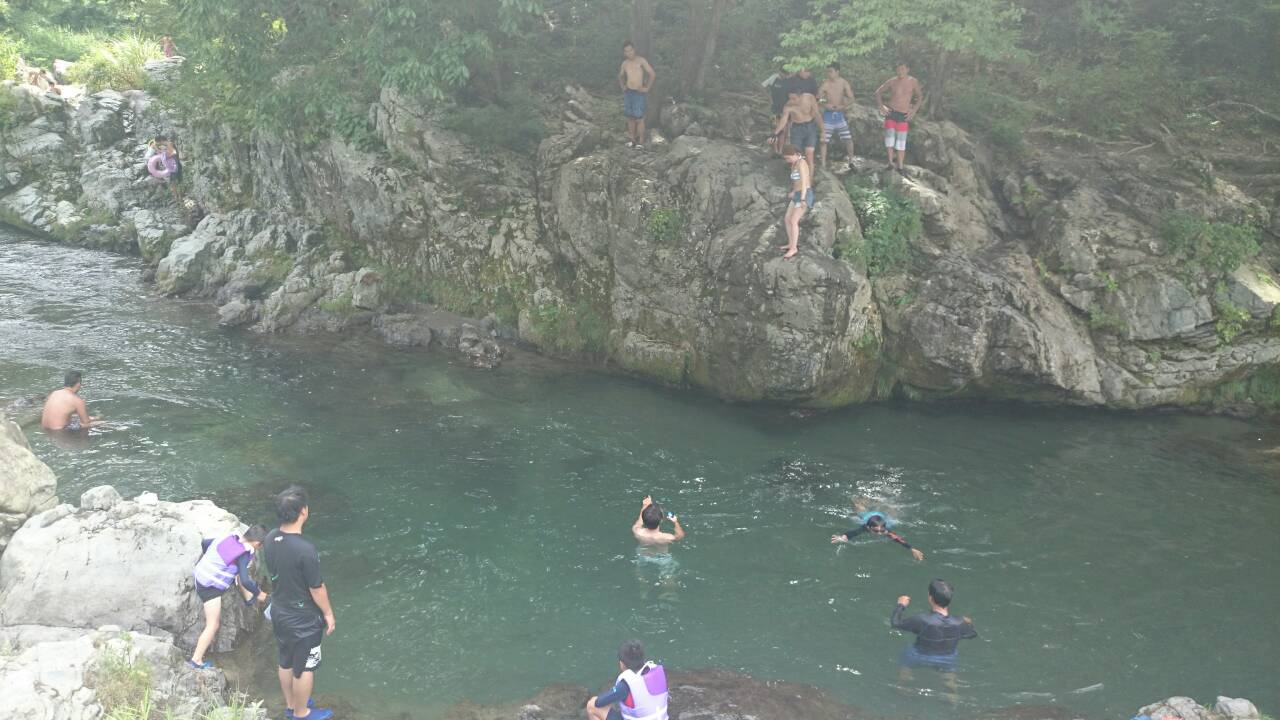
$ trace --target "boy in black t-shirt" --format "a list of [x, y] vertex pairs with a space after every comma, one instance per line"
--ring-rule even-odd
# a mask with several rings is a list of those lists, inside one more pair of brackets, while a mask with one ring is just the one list
[[268, 533], [261, 553], [272, 585], [272, 604], [269, 610], [278, 649], [279, 679], [286, 706], [286, 717], [298, 720], [328, 720], [333, 714], [331, 709], [310, 707], [315, 671], [321, 663], [321, 642], [324, 635], [332, 634], [336, 624], [314, 545], [300, 534], [309, 516], [309, 502], [305, 490], [295, 484], [279, 494], [276, 503], [280, 527]]

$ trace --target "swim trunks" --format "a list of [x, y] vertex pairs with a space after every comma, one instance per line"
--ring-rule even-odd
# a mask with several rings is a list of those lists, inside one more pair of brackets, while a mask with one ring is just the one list
[[842, 140], [852, 140], [851, 132], [844, 113], [840, 111], [824, 110], [823, 115], [824, 130], [822, 136], [823, 143], [829, 142], [833, 134], [838, 134]]
[[817, 144], [818, 133], [815, 121], [809, 121], [801, 123], [792, 123], [790, 131], [790, 143], [802, 151], [808, 149], [815, 148]]
[[948, 672], [955, 670], [958, 654], [954, 653], [947, 655], [931, 655], [922, 653], [913, 645], [908, 645], [902, 653], [899, 659], [899, 665], [907, 667], [929, 667]]
[[812, 210], [814, 202], [814, 194], [812, 188], [808, 188], [803, 193], [800, 191], [793, 191], [792, 196], [792, 203], [794, 207], [805, 207]]
[[628, 118], [635, 119], [640, 119], [644, 118], [646, 112], [647, 98], [647, 93], [630, 89], [624, 90], [624, 113]]
[[196, 584], [196, 593], [202, 604], [214, 599], [220, 598], [225, 593], [227, 589], [220, 589], [208, 587]]
[[906, 113], [892, 110], [886, 117], [884, 124], [885, 134], [885, 147], [905, 151], [909, 127]]
[[304, 637], [296, 637], [280, 624], [273, 622], [273, 628], [277, 643], [278, 664], [281, 669], [290, 669], [295, 678], [300, 678], [304, 672], [313, 672], [319, 668], [322, 660], [321, 644], [323, 636], [323, 629]]

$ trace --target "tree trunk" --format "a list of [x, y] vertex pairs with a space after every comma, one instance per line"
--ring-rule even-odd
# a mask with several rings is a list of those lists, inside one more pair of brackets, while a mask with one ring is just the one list
[[699, 93], [703, 90], [708, 72], [713, 65], [718, 41], [718, 36], [723, 15], [729, 0], [713, 0], [712, 12], [709, 26], [706, 31], [702, 54], [693, 83], [692, 91]]
[[686, 98], [693, 93], [703, 56], [703, 46], [706, 37], [707, 13], [707, 0], [688, 0], [688, 16], [681, 60], [679, 90], [681, 95]]
[[652, 30], [655, 7], [655, 0], [633, 0], [631, 18], [631, 41], [640, 55], [649, 58], [652, 51]]

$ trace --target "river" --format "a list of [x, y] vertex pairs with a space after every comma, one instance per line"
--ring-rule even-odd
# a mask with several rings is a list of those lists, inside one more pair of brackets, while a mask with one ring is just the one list
[[[1237, 420], [1173, 414], [1129, 414], [997, 404], [866, 406], [812, 417], [779, 408], [741, 407], [523, 356], [494, 371], [474, 371], [439, 355], [395, 351], [367, 338], [280, 338], [218, 329], [209, 305], [159, 297], [142, 281], [140, 260], [43, 243], [0, 230], [0, 399], [50, 390], [69, 366], [85, 371], [84, 397], [114, 425], [83, 443], [58, 442], [28, 425], [33, 448], [57, 473], [64, 502], [92, 486], [111, 483], [128, 496], [153, 489], [166, 499], [212, 498], [247, 521], [269, 522], [271, 493], [296, 480], [312, 491], [311, 523], [338, 618], [317, 687], [430, 720], [464, 697], [483, 703], [515, 701], [554, 681], [597, 686], [611, 677], [618, 642], [635, 635], [669, 668], [718, 667], [812, 684], [877, 715], [927, 718], [951, 715], [933, 673], [921, 673], [905, 692], [897, 687], [895, 657], [908, 640], [887, 627], [895, 597], [909, 593], [913, 609], [927, 608], [925, 587], [936, 576], [955, 584], [955, 611], [972, 617], [981, 636], [962, 645], [961, 705], [966, 711], [1023, 704], [1060, 705], [1091, 718], [1127, 717], [1141, 704], [1174, 694], [1248, 696], [1265, 712], [1280, 712], [1280, 626], [1271, 612], [1280, 591], [1280, 493], [1277, 427]], [[927, 554], [922, 564], [886, 540], [834, 547], [828, 537], [847, 526], [854, 494], [869, 496], [900, 519], [898, 531]], [[667, 561], [638, 556], [628, 530], [646, 493], [680, 515], [690, 534]]]

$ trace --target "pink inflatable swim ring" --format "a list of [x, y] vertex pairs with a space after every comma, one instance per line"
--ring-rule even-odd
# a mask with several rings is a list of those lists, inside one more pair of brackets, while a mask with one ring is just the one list
[[165, 159], [162, 153], [157, 153], [150, 158], [147, 162], [147, 169], [151, 176], [159, 180], [164, 181], [168, 179], [170, 172], [166, 166]]

